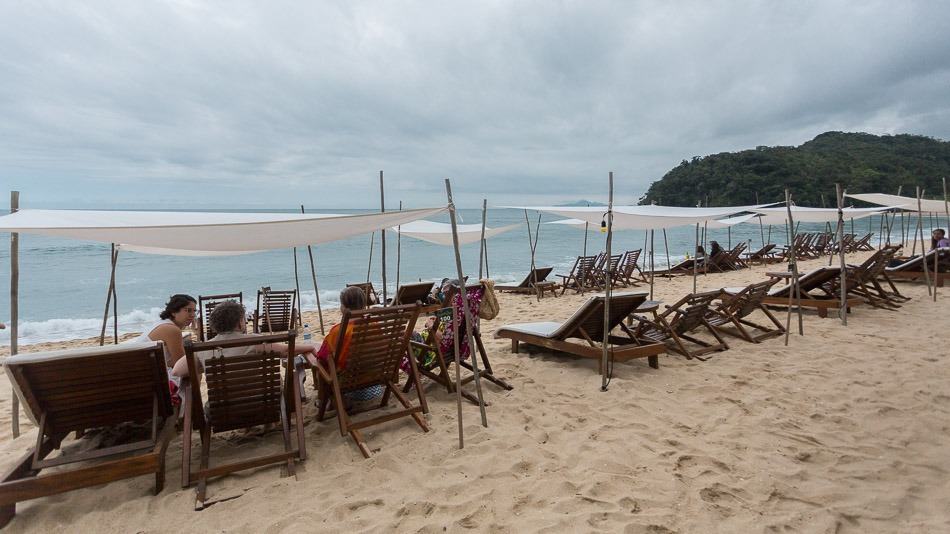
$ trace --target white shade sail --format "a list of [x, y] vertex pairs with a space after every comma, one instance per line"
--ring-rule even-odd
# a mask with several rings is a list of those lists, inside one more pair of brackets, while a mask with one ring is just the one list
[[[437, 244], [451, 246], [453, 245], [452, 230], [451, 224], [422, 220], [416, 220], [391, 229], [406, 236]], [[478, 224], [464, 224], [456, 226], [460, 245], [478, 242], [481, 237], [482, 226]], [[497, 228], [485, 228], [485, 239], [507, 232], [518, 227], [520, 223]]]
[[[746, 222], [756, 222], [758, 214], [746, 214], [724, 219], [715, 219], [702, 223], [709, 228], [725, 228]], [[551, 221], [544, 224], [555, 224], [571, 226], [582, 229], [587, 225], [589, 232], [600, 232], [600, 225], [590, 224], [583, 220], [577, 219], [561, 219], [563, 220]]]
[[[894, 195], [875, 193], [868, 194], [846, 194], [847, 197], [877, 205], [886, 206], [912, 211], [918, 211], [918, 203], [917, 198]], [[921, 210], [925, 212], [942, 213], [946, 212], [946, 205], [944, 200], [935, 200], [921, 199], [920, 204]]]
[[[791, 210], [795, 223], [838, 223], [838, 208], [821, 208], [797, 206], [792, 206]], [[762, 224], [770, 225], [781, 225], [786, 223], [788, 219], [787, 207], [777, 207], [775, 208], [759, 208], [752, 210], [761, 215]], [[862, 218], [877, 214], [888, 209], [884, 207], [878, 208], [853, 208], [849, 207], [842, 210], [843, 215], [845, 220]]]
[[126, 252], [133, 252], [143, 254], [173, 256], [202, 257], [207, 256], [234, 256], [265, 252], [265, 250], [237, 251], [218, 251], [196, 250], [169, 249], [165, 248], [147, 247], [122, 244], [117, 244], [117, 249]]
[[[751, 206], [714, 207], [703, 208], [675, 207], [654, 205], [632, 206], [613, 206], [613, 229], [618, 230], [632, 229], [636, 230], [669, 228], [706, 222], [724, 218], [771, 204], [763, 204]], [[607, 211], [606, 206], [587, 207], [540, 206], [503, 206], [516, 209], [527, 209], [560, 215], [566, 217], [588, 222], [598, 228]]]
[[0, 218], [0, 232], [17, 232], [111, 243], [120, 243], [129, 247], [186, 251], [196, 254], [227, 252], [251, 252], [323, 243], [367, 233], [439, 214], [448, 208], [440, 207], [377, 213], [348, 215], [328, 214], [166, 212], [58, 210], [22, 210]]

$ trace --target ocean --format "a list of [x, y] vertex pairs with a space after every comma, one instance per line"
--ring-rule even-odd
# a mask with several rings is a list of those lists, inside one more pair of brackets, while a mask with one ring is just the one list
[[[110, 244], [20, 234], [19, 343], [23, 344], [99, 336], [110, 274]], [[154, 323], [170, 294], [186, 293], [194, 296], [242, 292], [248, 310], [255, 308], [256, 292], [263, 285], [276, 290], [295, 288], [294, 251], [276, 250], [248, 255], [202, 258], [147, 255], [131, 252], [120, 252], [116, 274], [119, 333], [138, 332]], [[366, 281], [368, 272], [377, 289], [381, 288], [381, 241], [378, 232], [374, 238], [373, 263], [369, 264], [371, 236], [367, 235], [312, 247], [323, 309], [337, 308], [339, 292], [348, 283]], [[530, 251], [524, 211], [510, 209], [488, 209], [487, 221], [490, 228], [521, 222], [521, 227], [488, 240], [488, 274], [499, 283], [521, 281], [530, 268]], [[399, 282], [440, 280], [444, 277], [457, 277], [453, 249], [403, 236], [400, 248]], [[576, 257], [583, 252], [585, 231], [565, 225], [544, 224], [562, 217], [542, 215], [535, 264], [555, 267], [555, 273], [567, 274]], [[709, 229], [707, 240], [718, 240], [724, 247], [749, 240], [753, 251], [761, 246], [762, 234], [773, 243], [785, 244], [785, 227], [761, 228], [756, 224], [741, 224], [730, 229]], [[295, 251], [303, 311], [317, 309], [307, 250], [305, 246]], [[0, 251], [0, 321], [10, 321], [9, 297], [10, 269], [9, 234], [0, 234], [5, 244]], [[693, 250], [695, 226], [666, 230], [670, 262], [675, 263]], [[650, 249], [645, 231], [619, 231], [614, 234], [612, 250]], [[395, 232], [386, 232], [388, 292], [394, 294], [397, 282], [397, 238]], [[478, 243], [462, 246], [461, 255], [466, 276], [478, 276]], [[853, 222], [853, 234], [875, 233], [874, 244], [881, 218], [871, 217]], [[587, 234], [587, 252], [591, 255], [604, 249], [606, 235], [592, 228]], [[654, 235], [656, 269], [667, 266], [663, 232]], [[464, 209], [459, 211], [463, 223], [480, 224], [481, 209]], [[801, 224], [799, 231], [824, 231], [824, 224]], [[9, 345], [9, 329], [0, 331], [0, 344]], [[538, 218], [537, 212], [528, 212], [533, 235]], [[323, 210], [327, 212], [361, 213], [369, 210]], [[106, 332], [112, 332], [111, 311]], [[640, 262], [650, 262], [645, 251]], [[448, 222], [447, 213], [436, 220]], [[851, 223], [846, 222], [846, 231], [851, 232]]]

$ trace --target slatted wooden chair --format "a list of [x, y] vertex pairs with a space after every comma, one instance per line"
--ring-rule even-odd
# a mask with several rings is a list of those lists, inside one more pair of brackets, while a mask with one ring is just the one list
[[[869, 257], [861, 265], [848, 265], [846, 273], [846, 295], [862, 298], [873, 307], [892, 310], [900, 309], [902, 303], [910, 299], [899, 293], [894, 286], [890, 292], [884, 288], [877, 279], [885, 273], [886, 267], [894, 258], [901, 247], [900, 245], [886, 245]], [[840, 294], [840, 276], [828, 281], [825, 289], [830, 294]]]
[[511, 284], [495, 285], [494, 289], [501, 292], [524, 293], [536, 294], [538, 291], [535, 284], [539, 285], [544, 289], [551, 288], [556, 291], [557, 286], [556, 282], [546, 280], [553, 270], [553, 267], [536, 267], [530, 271], [520, 283], [515, 285]]
[[[292, 364], [295, 333], [286, 333], [215, 340], [185, 345], [190, 377], [198, 377], [203, 367], [208, 401], [203, 403], [200, 380], [193, 380], [183, 391], [183, 406], [182, 487], [197, 483], [197, 499], [200, 506], [206, 501], [207, 479], [239, 471], [275, 464], [285, 464], [289, 475], [295, 477], [295, 461], [306, 459], [299, 376], [301, 372]], [[278, 425], [282, 431], [284, 451], [218, 465], [211, 466], [211, 441], [214, 434], [249, 428], [258, 425]], [[197, 470], [191, 470], [192, 430], [199, 430], [201, 443], [200, 464]], [[271, 343], [285, 343], [290, 350], [274, 350]], [[291, 421], [293, 417], [296, 436], [296, 447], [291, 436]]]
[[[819, 317], [828, 317], [828, 309], [840, 309], [840, 295], [834, 293], [829, 284], [834, 278], [840, 276], [840, 267], [822, 267], [799, 275], [800, 305], [804, 308], [812, 308], [817, 310]], [[793, 285], [789, 284], [778, 287], [773, 287], [762, 301], [768, 306], [789, 307], [789, 295], [793, 289]], [[854, 306], [864, 303], [864, 299], [850, 294], [846, 299], [846, 305], [848, 312]], [[783, 273], [765, 273], [772, 278], [787, 278], [787, 272]], [[737, 289], [723, 288], [727, 292], [739, 291]], [[796, 306], [797, 302], [793, 299], [792, 306]]]
[[426, 305], [435, 282], [420, 282], [400, 285], [394, 297], [390, 301], [389, 305], [406, 305], [420, 302]]
[[[35, 445], [9, 468], [0, 480], [0, 526], [6, 525], [14, 516], [17, 502], [28, 500], [142, 475], [154, 474], [156, 495], [163, 489], [165, 478], [165, 455], [169, 441], [174, 437], [176, 414], [170, 396], [162, 343], [127, 343], [118, 345], [15, 355], [5, 360], [4, 368], [26, 414], [38, 427]], [[68, 452], [65, 448], [57, 456], [49, 457], [72, 431], [78, 434], [90, 428], [113, 427], [126, 423], [150, 423], [150, 436], [144, 440], [80, 452]], [[40, 474], [43, 470], [53, 467], [58, 469]]]
[[199, 341], [205, 341], [214, 337], [216, 334], [211, 327], [209, 320], [212, 312], [217, 305], [228, 300], [233, 300], [239, 303], [243, 303], [243, 291], [238, 293], [203, 296], [199, 296], [198, 309], [199, 316], [198, 319], [198, 331]]
[[[410, 358], [409, 378], [413, 381], [417, 389], [419, 404], [414, 406], [398, 387], [400, 364], [408, 349], [410, 337], [421, 309], [419, 304], [380, 308], [371, 308], [355, 311], [345, 310], [339, 327], [341, 332], [351, 331], [345, 367], [339, 370], [333, 357], [316, 365], [318, 381], [318, 409], [317, 420], [322, 421], [331, 402], [334, 406], [342, 436], [350, 435], [365, 458], [369, 458], [371, 453], [362, 435], [362, 429], [407, 416], [412, 418], [424, 432], [428, 432], [428, 425], [421, 414], [429, 412], [414, 359]], [[347, 412], [343, 399], [345, 394], [378, 385], [386, 388], [378, 408], [387, 407], [391, 395], [395, 397], [404, 409], [355, 422]], [[334, 354], [340, 355], [345, 349], [346, 335], [340, 335]]]
[[625, 254], [621, 253], [622, 254], [610, 255], [609, 259], [605, 254], [594, 273], [594, 282], [598, 288], [605, 289], [607, 284], [610, 283], [612, 287], [621, 283], [618, 281], [619, 267]]
[[772, 243], [768, 243], [755, 252], [745, 253], [744, 255], [746, 264], [764, 264], [779, 261], [775, 256], [775, 252], [772, 251], [776, 248], [776, 245]]
[[[703, 356], [712, 352], [723, 351], [729, 348], [726, 342], [707, 320], [713, 301], [720, 295], [718, 290], [687, 295], [672, 305], [668, 305], [662, 313], [655, 313], [653, 319], [634, 314], [630, 317], [637, 322], [632, 334], [637, 337], [659, 343], [666, 343], [668, 348], [691, 359], [707, 360]], [[710, 343], [689, 334], [696, 330], [705, 330], [715, 338], [716, 343]], [[699, 347], [691, 349], [686, 346], [684, 339]]]
[[[583, 304], [570, 318], [563, 322], [541, 322], [506, 325], [496, 330], [495, 338], [511, 339], [512, 353], [518, 353], [520, 343], [538, 346], [581, 357], [598, 360], [598, 372], [601, 372], [603, 349], [605, 295], [596, 295]], [[625, 336], [611, 334], [608, 338], [608, 353], [611, 361], [625, 361], [637, 358], [647, 358], [649, 367], [658, 368], [658, 356], [667, 350], [663, 344], [641, 338], [623, 324], [624, 320], [646, 302], [648, 294], [644, 292], [611, 294], [608, 323], [609, 333], [620, 327]], [[585, 344], [574, 343], [570, 339], [581, 339]]]
[[[416, 359], [416, 365], [420, 374], [442, 386], [450, 393], [454, 393], [456, 386], [454, 374], [450, 372], [450, 367], [454, 362], [454, 353], [445, 354], [436, 340], [436, 334], [444, 322], [446, 329], [452, 328], [453, 309], [449, 307], [435, 312], [432, 323], [426, 327], [425, 342], [410, 340], [410, 356]], [[473, 358], [476, 350], [481, 362], [479, 370], [480, 377], [506, 390], [512, 390], [513, 386], [495, 374], [480, 334], [480, 329], [477, 320], [472, 329], [472, 335], [476, 347], [468, 349]], [[478, 398], [466, 390], [465, 386], [474, 380], [474, 367], [469, 360], [460, 360], [461, 367], [466, 370], [461, 376], [462, 396], [477, 405]], [[476, 298], [479, 292], [484, 292], [484, 286], [479, 285], [466, 287], [470, 299]], [[415, 384], [410, 376], [403, 388], [403, 392], [408, 393]], [[462, 327], [459, 332], [460, 342], [465, 336], [464, 326], [460, 320]], [[479, 306], [473, 306], [473, 316], [478, 316]]]
[[288, 332], [298, 326], [297, 303], [298, 296], [296, 290], [272, 290], [268, 287], [263, 287], [258, 291], [256, 308], [253, 318], [254, 325], [253, 329], [255, 333], [279, 333]]
[[562, 279], [561, 284], [561, 296], [568, 289], [574, 289], [579, 293], [596, 288], [591, 279], [596, 271], [597, 264], [600, 260], [600, 255], [592, 256], [578, 256], [570, 272], [566, 275], [555, 275]]
[[[722, 303], [711, 309], [706, 318], [707, 322], [720, 333], [740, 338], [752, 343], [758, 343], [765, 339], [782, 335], [786, 330], [778, 319], [767, 309], [763, 302], [770, 289], [778, 281], [773, 279], [749, 285], [737, 291], [721, 293]], [[756, 311], [760, 311], [773, 323], [774, 329], [751, 321], [747, 318]]]
[[380, 298], [371, 281], [360, 283], [346, 284], [346, 287], [359, 287], [364, 293], [365, 299], [366, 297], [367, 306], [372, 306], [379, 305], [381, 302]]
[[620, 264], [615, 278], [618, 283], [625, 286], [635, 286], [642, 282], [647, 281], [642, 270], [639, 265], [639, 259], [643, 249], [635, 249], [637, 250], [626, 251]]
[[[892, 280], [919, 281], [925, 280], [925, 276], [923, 262], [927, 263], [927, 271], [926, 275], [936, 287], [943, 287], [945, 280], [950, 280], [950, 248], [944, 248], [929, 250], [926, 254], [902, 258], [894, 258], [891, 264], [879, 275], [889, 283], [891, 288], [896, 292], [896, 287]], [[934, 268], [936, 259], [936, 270]]]
[[871, 244], [871, 240], [873, 236], [873, 233], [867, 233], [862, 238], [854, 240], [854, 251], [873, 251], [875, 247]]

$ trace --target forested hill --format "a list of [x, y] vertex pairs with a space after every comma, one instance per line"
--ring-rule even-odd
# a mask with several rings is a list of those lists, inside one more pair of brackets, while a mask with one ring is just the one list
[[867, 193], [876, 192], [896, 194], [900, 185], [904, 196], [915, 196], [915, 186], [922, 186], [926, 198], [943, 198], [942, 177], [950, 178], [950, 142], [914, 135], [879, 136], [863, 133], [826, 132], [797, 147], [760, 147], [733, 153], [722, 153], [685, 160], [652, 185], [640, 202], [679, 206], [696, 206], [698, 202], [711, 206], [742, 205], [755, 203], [757, 192], [759, 201], [764, 203], [784, 200], [784, 188], [790, 188], [795, 204], [821, 207], [823, 194], [825, 206], [835, 206], [835, 183], [841, 183], [849, 193]]

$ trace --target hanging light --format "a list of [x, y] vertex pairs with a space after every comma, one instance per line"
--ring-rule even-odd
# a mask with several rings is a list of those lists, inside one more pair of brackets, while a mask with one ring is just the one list
[[600, 227], [600, 232], [602, 233], [606, 233], [607, 231], [607, 224], [605, 220], [602, 220]]

